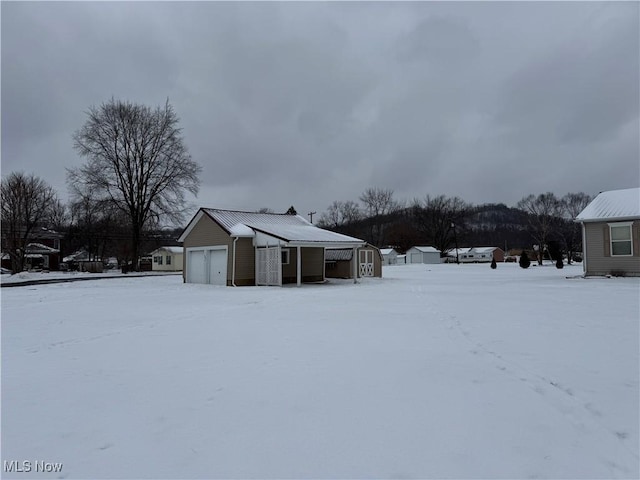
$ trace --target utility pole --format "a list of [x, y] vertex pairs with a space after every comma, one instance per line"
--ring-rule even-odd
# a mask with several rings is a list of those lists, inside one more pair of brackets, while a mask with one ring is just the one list
[[454, 239], [456, 251], [456, 263], [459, 264], [459, 258], [458, 245], [456, 232], [455, 223], [453, 222], [451, 222], [451, 226], [453, 229], [454, 235]]
[[309, 212], [308, 214], [310, 218], [310, 223], [313, 223], [313, 215], [317, 213], [316, 211], [311, 211], [313, 212]]

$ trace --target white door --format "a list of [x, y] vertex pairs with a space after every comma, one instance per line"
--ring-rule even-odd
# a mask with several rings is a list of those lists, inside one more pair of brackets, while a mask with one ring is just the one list
[[410, 262], [411, 263], [423, 263], [423, 257], [422, 253], [411, 253]]
[[373, 250], [359, 250], [359, 271], [361, 277], [373, 277], [374, 273], [373, 264]]
[[220, 249], [216, 250], [208, 250], [208, 261], [209, 279], [208, 283], [216, 285], [221, 285], [226, 286], [227, 282], [227, 250]]
[[187, 283], [197, 283], [202, 284], [207, 283], [207, 278], [205, 264], [205, 250], [193, 250], [187, 252]]
[[256, 253], [257, 257], [257, 277], [256, 281], [257, 285], [281, 285], [281, 251], [279, 247], [269, 247], [265, 248], [258, 248]]

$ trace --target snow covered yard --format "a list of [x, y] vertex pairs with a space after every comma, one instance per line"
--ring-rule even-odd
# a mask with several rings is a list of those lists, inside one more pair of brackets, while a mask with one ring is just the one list
[[[2, 442], [3, 478], [607, 478], [638, 478], [640, 279], [566, 279], [581, 272], [581, 267], [533, 267], [524, 271], [514, 264], [500, 264], [495, 272], [486, 265], [414, 265], [385, 267], [382, 279], [280, 288], [264, 287], [230, 288], [182, 284], [180, 276], [127, 278], [2, 289]], [[35, 473], [36, 462], [63, 463], [60, 473]], [[29, 474], [15, 471], [24, 461], [31, 462]]]

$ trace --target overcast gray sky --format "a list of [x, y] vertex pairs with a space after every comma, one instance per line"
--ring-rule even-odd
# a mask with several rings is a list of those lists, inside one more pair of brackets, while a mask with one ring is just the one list
[[393, 189], [397, 200], [443, 194], [476, 203], [499, 202], [513, 205], [526, 194], [585, 192], [634, 187], [640, 185], [639, 2], [536, 2], [284, 3], [159, 2], [1, 2], [2, 93], [2, 175], [19, 169], [43, 177], [66, 198], [66, 169], [83, 163], [72, 148], [72, 133], [83, 125], [88, 107], [114, 98], [157, 106], [169, 99], [180, 118], [190, 155], [203, 166], [198, 206], [254, 210], [265, 206], [282, 212], [293, 204], [300, 213], [323, 212], [333, 200], [355, 200], [369, 186]]

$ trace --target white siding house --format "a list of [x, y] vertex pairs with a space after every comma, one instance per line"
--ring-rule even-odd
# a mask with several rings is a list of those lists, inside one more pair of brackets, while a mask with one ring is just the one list
[[152, 271], [183, 271], [183, 247], [173, 246], [165, 246], [157, 249], [149, 254], [152, 258]]
[[459, 253], [459, 258], [461, 263], [490, 263], [494, 257], [497, 262], [504, 262], [504, 251], [498, 247], [472, 247], [463, 253]]
[[430, 264], [437, 264], [441, 263], [440, 256], [440, 251], [433, 247], [429, 246], [415, 246], [406, 251], [406, 263], [409, 264], [415, 263]]

